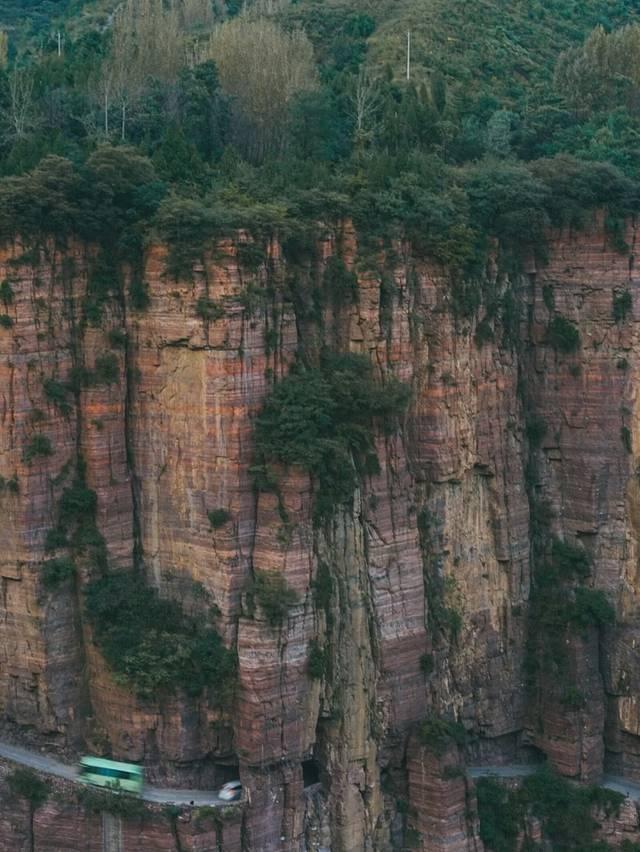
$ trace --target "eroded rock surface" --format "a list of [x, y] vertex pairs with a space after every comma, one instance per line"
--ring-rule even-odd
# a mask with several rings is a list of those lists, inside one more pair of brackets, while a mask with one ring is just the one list
[[[96, 327], [83, 319], [93, 255], [83, 246], [29, 252], [17, 242], [0, 255], [0, 278], [11, 281], [13, 327], [0, 330], [0, 472], [6, 484], [0, 495], [0, 712], [7, 723], [28, 728], [62, 750], [86, 748], [145, 763], [151, 779], [213, 786], [238, 770], [250, 795], [242, 829], [211, 849], [381, 851], [402, 845], [405, 829], [418, 832], [423, 850], [480, 850], [463, 777], [431, 755], [416, 737], [416, 726], [427, 716], [461, 720], [468, 732], [473, 761], [506, 762], [537, 746], [565, 775], [594, 781], [604, 768], [640, 779], [640, 667], [638, 663], [638, 511], [636, 381], [640, 365], [638, 281], [633, 262], [636, 230], [629, 224], [625, 254], [613, 250], [599, 221], [585, 234], [552, 234], [547, 262], [514, 279], [488, 270], [494, 291], [516, 299], [516, 345], [509, 340], [503, 309], [488, 319], [492, 334], [478, 335], [478, 321], [453, 312], [451, 276], [397, 244], [392, 255], [364, 260], [349, 222], [327, 236], [314, 260], [293, 269], [274, 241], [258, 271], [245, 269], [238, 261], [238, 239], [221, 241], [185, 281], [166, 274], [166, 249], [156, 245], [147, 252], [145, 275], [151, 305], [134, 311], [126, 294], [107, 300]], [[221, 708], [213, 695], [143, 701], [113, 677], [93, 641], [82, 603], [89, 567], [51, 593], [40, 582], [46, 533], [56, 523], [60, 494], [79, 457], [84, 461], [87, 485], [97, 493], [97, 522], [113, 567], [140, 564], [149, 583], [198, 613], [194, 581], [217, 609], [217, 629], [239, 656], [239, 686], [236, 707]], [[321, 526], [313, 525], [313, 483], [301, 468], [280, 471], [280, 497], [253, 489], [252, 422], [275, 378], [285, 374], [300, 350], [313, 359], [323, 344], [369, 356], [377, 373], [410, 383], [412, 400], [399, 432], [376, 436], [379, 472], [362, 477], [354, 502]], [[616, 627], [575, 633], [568, 650], [570, 676], [585, 700], [569, 708], [552, 669], [528, 683], [525, 664], [532, 569], [531, 500], [548, 506], [547, 533], [584, 545], [594, 562], [588, 584], [605, 592], [619, 615]], [[358, 277], [356, 302], [325, 306], [323, 325], [313, 322], [287, 294], [321, 287], [324, 263], [335, 252]], [[246, 599], [255, 570], [282, 574], [298, 600], [278, 627]], [[73, 368], [91, 368], [105, 351], [117, 358], [119, 381], [82, 388], [62, 405], [45, 392], [44, 380], [66, 382]], [[39, 814], [36, 830], [49, 837], [93, 819], [70, 808]], [[549, 322], [560, 313], [581, 334], [577, 351], [563, 354], [548, 342]], [[307, 671], [312, 641], [328, 650], [327, 673], [316, 680]], [[48, 437], [52, 454], [26, 460], [25, 450], [36, 433]], [[612, 310], [614, 294], [629, 289], [632, 313], [616, 323]], [[533, 414], [546, 424], [541, 446], [533, 449], [526, 428]], [[223, 311], [215, 320], [197, 315], [199, 298], [213, 298]], [[212, 530], [207, 512], [224, 507], [230, 521]], [[114, 348], [112, 330], [126, 331], [126, 344]], [[172, 849], [169, 838], [143, 848]], [[37, 850], [64, 848], [38, 840]]]

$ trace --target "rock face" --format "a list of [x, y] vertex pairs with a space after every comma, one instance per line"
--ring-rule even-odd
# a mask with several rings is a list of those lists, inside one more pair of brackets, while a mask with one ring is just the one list
[[414, 830], [424, 849], [442, 852], [474, 852], [485, 848], [479, 838], [474, 793], [470, 783], [465, 774], [458, 750], [453, 748], [441, 754], [435, 754], [414, 738], [409, 742], [408, 775], [410, 798], [410, 812], [415, 823]]
[[113, 849], [130, 852], [199, 852], [223, 848], [227, 852], [242, 852], [240, 814], [217, 816], [202, 810], [169, 812], [157, 806], [148, 807], [139, 815], [120, 816], [97, 812], [85, 802], [78, 799], [78, 792], [73, 784], [47, 779], [48, 797], [42, 805], [32, 808], [28, 801], [13, 793], [8, 782], [12, 769], [3, 763], [0, 766], [0, 843], [3, 850], [33, 849], [44, 852], [101, 852]]
[[[239, 771], [249, 797], [241, 835], [198, 848], [356, 852], [401, 848], [407, 832], [422, 850], [481, 850], [463, 778], [416, 739], [416, 725], [427, 716], [460, 720], [469, 733], [468, 757], [485, 762], [509, 761], [535, 746], [566, 775], [595, 780], [604, 767], [640, 779], [638, 515], [640, 496], [634, 453], [640, 439], [635, 393], [640, 365], [638, 280], [634, 268], [635, 229], [629, 224], [625, 254], [610, 246], [600, 220], [588, 232], [551, 234], [548, 262], [512, 280], [490, 268], [487, 279], [502, 308], [468, 319], [452, 310], [454, 287], [447, 272], [413, 256], [405, 244], [365, 261], [349, 222], [328, 235], [311, 261], [290, 265], [274, 241], [258, 270], [242, 267], [238, 247], [248, 236], [219, 242], [183, 281], [166, 273], [167, 249], [154, 245], [147, 253], [144, 276], [150, 299], [147, 310], [134, 310], [126, 291], [105, 301], [97, 325], [85, 321], [95, 257], [85, 246], [6, 246], [0, 254], [0, 279], [10, 281], [13, 297], [3, 308], [13, 324], [0, 328], [0, 562], [0, 709], [4, 720], [60, 749], [89, 749], [144, 763], [151, 779], [211, 787]], [[87, 568], [51, 592], [41, 581], [47, 530], [55, 526], [62, 489], [82, 458], [88, 487], [97, 493], [97, 523], [113, 567], [139, 564], [159, 592], [194, 608], [193, 588], [201, 588], [218, 610], [217, 629], [238, 655], [239, 687], [235, 706], [221, 709], [214, 696], [143, 701], [113, 677], [94, 642], [83, 610]], [[302, 469], [280, 470], [280, 497], [253, 489], [252, 422], [274, 380], [286, 373], [300, 351], [313, 360], [322, 344], [368, 356], [379, 376], [394, 376], [411, 385], [411, 404], [399, 432], [377, 435], [378, 472], [362, 476], [353, 506], [340, 509], [322, 526], [313, 525], [314, 485]], [[582, 698], [569, 705], [553, 667], [527, 678], [528, 603], [532, 584], [532, 510], [545, 506], [547, 534], [585, 546], [594, 564], [587, 585], [604, 591], [619, 616], [615, 628], [576, 630], [567, 637], [568, 678]], [[322, 282], [327, 259], [336, 253], [357, 275], [357, 300], [325, 306], [322, 324], [299, 306]], [[296, 601], [279, 627], [246, 598], [255, 571], [279, 573], [295, 593]], [[92, 369], [105, 352], [115, 356], [119, 380], [93, 384], [58, 400], [50, 380], [65, 382], [74, 368]], [[580, 332], [576, 351], [564, 352], [550, 339], [549, 324], [560, 315]], [[325, 648], [329, 664], [319, 680], [307, 674], [312, 642]], [[37, 818], [71, 826], [93, 818], [68, 809]], [[629, 312], [614, 321], [613, 299], [629, 290]], [[544, 438], [534, 447], [528, 427], [533, 417], [544, 422]], [[229, 521], [212, 530], [207, 513], [222, 507]], [[207, 319], [197, 305], [205, 298], [223, 309]], [[47, 454], [32, 453], [37, 435], [48, 437]], [[36, 833], [36, 849], [76, 848], [50, 845]]]

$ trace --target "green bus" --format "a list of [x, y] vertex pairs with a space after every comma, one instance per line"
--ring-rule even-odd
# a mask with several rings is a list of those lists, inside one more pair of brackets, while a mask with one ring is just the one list
[[101, 758], [85, 756], [80, 759], [78, 778], [81, 782], [97, 786], [110, 788], [130, 793], [140, 794], [143, 786], [143, 771], [141, 767], [135, 764], [124, 763]]

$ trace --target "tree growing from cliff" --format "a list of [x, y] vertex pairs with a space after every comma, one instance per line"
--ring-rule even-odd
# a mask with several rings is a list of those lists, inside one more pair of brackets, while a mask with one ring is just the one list
[[282, 624], [287, 615], [289, 608], [298, 603], [298, 597], [295, 592], [288, 584], [284, 576], [276, 571], [255, 571], [253, 591], [255, 600], [260, 606], [270, 626], [275, 628]]
[[225, 648], [218, 633], [204, 621], [187, 614], [177, 601], [162, 598], [155, 589], [148, 586], [140, 573], [119, 571], [98, 576], [86, 588], [86, 610], [92, 626], [95, 640], [118, 680], [132, 685], [140, 697], [149, 699], [181, 689], [194, 696], [200, 695], [204, 690], [211, 690], [214, 699], [223, 704], [230, 699], [235, 681], [236, 663], [234, 654]]
[[477, 788], [481, 838], [490, 852], [515, 852], [521, 848], [521, 837], [526, 835], [533, 816], [540, 821], [544, 839], [552, 849], [564, 852], [596, 852], [614, 848], [597, 840], [599, 825], [598, 817], [602, 814], [609, 818], [618, 814], [624, 798], [621, 794], [598, 786], [581, 787], [561, 777], [548, 767], [543, 767], [526, 779], [518, 790], [509, 790], [495, 778], [483, 778], [478, 781]]
[[29, 813], [29, 820], [28, 839], [30, 852], [35, 852], [34, 825], [35, 811], [45, 803], [48, 797], [48, 786], [30, 769], [18, 768], [8, 775], [7, 780], [11, 793], [15, 796], [23, 799], [28, 803]]
[[408, 402], [410, 390], [398, 380], [388, 379], [384, 384], [374, 379], [372, 365], [362, 356], [325, 352], [319, 368], [296, 368], [274, 388], [257, 420], [255, 431], [256, 464], [254, 471], [257, 487], [269, 487], [269, 463], [276, 462], [286, 465], [298, 464], [311, 474], [316, 484], [315, 507], [317, 520], [329, 515], [337, 505], [347, 503], [352, 497], [360, 474], [372, 473], [379, 469], [374, 443], [375, 427], [392, 431]]

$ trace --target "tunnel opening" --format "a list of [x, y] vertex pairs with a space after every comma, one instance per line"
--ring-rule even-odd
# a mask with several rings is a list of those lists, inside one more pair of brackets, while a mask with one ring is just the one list
[[310, 758], [302, 762], [303, 784], [305, 789], [321, 783], [320, 772], [320, 766], [317, 760]]
[[240, 771], [239, 764], [217, 764], [216, 769], [217, 770], [216, 777], [217, 783], [221, 786], [226, 783], [240, 779]]

